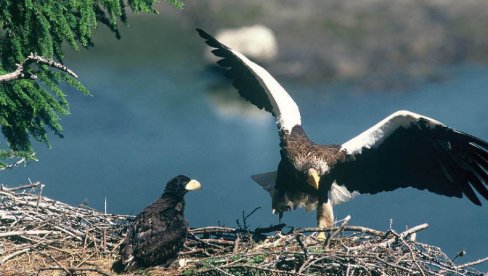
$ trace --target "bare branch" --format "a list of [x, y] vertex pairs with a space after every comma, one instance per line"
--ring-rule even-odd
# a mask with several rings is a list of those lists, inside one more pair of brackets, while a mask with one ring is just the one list
[[[18, 166], [19, 165], [26, 162], [26, 159], [24, 158], [20, 158], [19, 160], [11, 164], [9, 164], [3, 167], [0, 167], [0, 171], [7, 170], [7, 169], [11, 169]], [[1, 78], [7, 75], [4, 75], [0, 76], [0, 83], [2, 82]]]
[[483, 263], [488, 262], [488, 257], [487, 257], [474, 261], [470, 262], [457, 266], [456, 268], [460, 269], [464, 268], [469, 267]]
[[95, 272], [101, 275], [107, 276], [111, 275], [110, 274], [98, 268], [79, 268], [75, 267], [71, 268], [59, 267], [47, 267], [45, 268], [40, 268], [39, 271], [40, 272], [44, 271], [61, 270], [65, 271], [67, 274], [65, 275], [79, 275], [75, 272]]
[[329, 247], [332, 239], [336, 237], [339, 233], [343, 231], [346, 226], [349, 222], [351, 218], [351, 217], [349, 214], [344, 220], [343, 222], [335, 231], [331, 232], [329, 237], [327, 240], [325, 247]]
[[378, 245], [379, 246], [389, 246], [397, 240], [397, 238], [402, 239], [403, 239], [412, 234], [423, 230], [429, 227], [430, 226], [426, 223], [425, 223], [423, 224], [422, 224], [406, 230], [397, 236], [394, 237]]
[[15, 236], [30, 235], [43, 235], [48, 234], [57, 233], [56, 231], [44, 230], [26, 230], [24, 231], [12, 231], [4, 233], [0, 233], [0, 238], [3, 237]]
[[24, 185], [16, 187], [8, 188], [2, 185], [0, 186], [0, 190], [3, 191], [7, 191], [11, 192], [15, 191], [28, 189], [31, 188], [35, 188], [41, 185], [42, 185], [39, 181], [37, 182], [31, 183]]
[[[377, 236], [384, 236], [386, 232], [375, 230], [370, 228], [359, 226], [343, 226], [343, 231], [359, 232]], [[341, 227], [336, 227], [325, 229], [323, 229], [315, 227], [309, 227], [307, 228], [303, 228], [297, 229], [292, 232], [297, 233], [318, 232], [330, 232], [335, 231]]]
[[4, 263], [13, 258], [17, 256], [27, 252], [31, 250], [31, 249], [32, 248], [28, 247], [10, 254], [1, 259], [0, 260], [0, 265], [4, 264]]
[[73, 71], [64, 65], [53, 60], [45, 58], [36, 54], [31, 53], [24, 61], [17, 65], [17, 69], [13, 72], [2, 75], [0, 75], [0, 83], [22, 79], [29, 79], [33, 80], [38, 79], [36, 75], [28, 71], [28, 67], [32, 64], [35, 63], [49, 66], [50, 67], [58, 69], [65, 72], [70, 75], [76, 78], [78, 77]]

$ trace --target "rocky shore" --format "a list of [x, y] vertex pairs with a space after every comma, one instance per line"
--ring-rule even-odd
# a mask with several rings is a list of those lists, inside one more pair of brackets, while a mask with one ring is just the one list
[[488, 1], [478, 0], [457, 1], [453, 0], [362, 0], [333, 0], [329, 1], [311, 0], [298, 1], [258, 0], [241, 1], [233, 0], [200, 1], [188, 3], [180, 15], [192, 25], [202, 26], [214, 32], [222, 28], [239, 27], [256, 24], [262, 24], [273, 30], [277, 38], [279, 51], [277, 60], [267, 66], [273, 74], [309, 81], [337, 80], [346, 81], [358, 81], [373, 88], [401, 84], [403, 79], [425, 80], [439, 80], [443, 78], [439, 71], [442, 67], [464, 63], [486, 63], [488, 59], [488, 7]]

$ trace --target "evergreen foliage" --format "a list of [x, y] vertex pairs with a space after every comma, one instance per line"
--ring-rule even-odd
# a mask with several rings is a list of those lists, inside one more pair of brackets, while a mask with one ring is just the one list
[[[106, 25], [119, 39], [120, 35], [118, 27], [118, 22], [127, 23], [127, 8], [137, 13], [158, 13], [154, 6], [157, 0], [71, 0], [67, 1], [49, 0], [40, 1], [30, 0], [0, 0], [0, 75], [15, 71], [17, 67], [30, 53], [35, 53], [46, 58], [63, 61], [63, 42], [75, 49], [82, 47], [87, 48], [93, 46], [92, 35], [99, 23]], [[62, 137], [62, 127], [60, 123], [60, 116], [69, 114], [69, 104], [60, 85], [66, 84], [88, 95], [88, 90], [77, 80], [68, 74], [52, 69], [45, 65], [33, 65], [29, 70], [38, 77], [37, 80], [23, 79], [0, 83], [0, 124], [4, 139], [0, 139], [0, 167], [5, 166], [4, 162], [9, 158], [22, 157], [33, 160], [35, 156], [31, 143], [31, 138], [49, 145], [48, 140], [47, 129], [51, 129], [55, 135]], [[184, 4], [178, 0], [165, 0], [180, 10]]]

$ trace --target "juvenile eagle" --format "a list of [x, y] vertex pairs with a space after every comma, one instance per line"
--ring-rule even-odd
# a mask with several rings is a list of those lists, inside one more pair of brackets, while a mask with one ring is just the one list
[[134, 222], [130, 227], [126, 237], [121, 245], [120, 250], [121, 259], [119, 264], [123, 267], [118, 269], [126, 272], [141, 268], [153, 266], [167, 266], [173, 262], [176, 258], [178, 253], [182, 248], [187, 236], [188, 230], [188, 225], [184, 217], [184, 208], [185, 206], [184, 195], [189, 191], [201, 189], [200, 183], [185, 176], [179, 175], [169, 181], [161, 197], [137, 215]]
[[310, 141], [301, 125], [301, 119], [298, 106], [284, 89], [267, 71], [238, 52], [225, 46], [204, 31], [197, 29], [198, 33], [212, 49], [213, 54], [221, 58], [217, 63], [227, 69], [226, 76], [232, 79], [232, 83], [241, 96], [259, 108], [268, 111], [276, 118], [280, 140], [281, 152], [281, 160], [276, 171], [251, 177], [269, 192], [272, 198], [272, 210], [282, 216], [284, 211], [301, 207], [308, 210], [317, 209], [317, 225], [322, 228], [332, 227], [334, 222], [332, 205], [347, 201], [359, 193], [375, 194], [384, 191], [391, 191], [399, 188], [412, 187], [451, 197], [467, 196], [474, 204], [482, 205], [474, 190], [488, 200], [488, 143], [478, 138], [448, 127], [433, 119], [408, 111], [397, 111], [362, 133], [341, 145], [320, 145]]

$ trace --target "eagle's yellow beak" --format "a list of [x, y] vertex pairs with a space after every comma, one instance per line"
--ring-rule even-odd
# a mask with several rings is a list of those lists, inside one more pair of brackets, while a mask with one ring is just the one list
[[197, 190], [201, 189], [201, 185], [199, 181], [195, 180], [191, 179], [193, 180], [191, 180], [185, 185], [185, 189], [189, 191]]
[[308, 172], [308, 176], [307, 180], [308, 184], [315, 188], [317, 191], [319, 188], [319, 184], [320, 178], [317, 171], [315, 169], [311, 168]]

